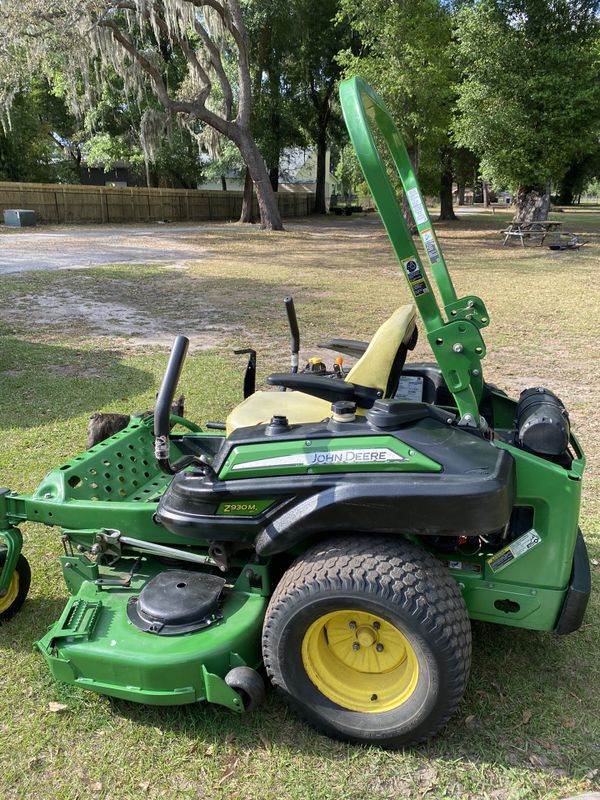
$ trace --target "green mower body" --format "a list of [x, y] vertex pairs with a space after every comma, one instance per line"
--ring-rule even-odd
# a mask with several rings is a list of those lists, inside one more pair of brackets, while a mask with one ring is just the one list
[[[515, 401], [484, 381], [481, 362], [486, 352], [480, 331], [490, 323], [484, 303], [475, 296], [457, 298], [402, 140], [380, 100], [359, 78], [341, 84], [341, 99], [352, 141], [420, 314], [436, 363], [403, 365], [390, 391], [310, 374], [271, 376], [270, 382], [333, 403], [331, 414], [298, 424], [280, 414], [265, 422], [212, 433], [167, 413], [186, 353], [182, 337], [176, 343], [152, 419], [133, 418], [128, 427], [48, 473], [33, 496], [0, 492], [0, 534], [6, 543], [0, 580], [0, 617], [7, 617], [18, 593], [18, 566], [22, 544], [19, 525], [28, 520], [61, 527], [64, 552], [60, 562], [70, 597], [62, 615], [36, 645], [59, 681], [132, 701], [163, 705], [210, 701], [240, 712], [257, 704], [263, 691], [256, 671], [264, 661], [270, 678], [304, 717], [331, 736], [395, 746], [431, 736], [455, 709], [467, 679], [470, 650], [469, 619], [565, 634], [580, 626], [590, 591], [588, 556], [578, 523], [584, 455], [569, 427], [567, 411], [552, 393], [538, 387]], [[372, 133], [378, 128], [400, 175], [441, 300], [441, 308], [401, 213]], [[439, 671], [438, 687], [423, 676]], [[183, 425], [185, 432], [169, 432], [169, 423]], [[348, 647], [334, 645], [349, 635]], [[445, 624], [430, 624], [437, 614]]]

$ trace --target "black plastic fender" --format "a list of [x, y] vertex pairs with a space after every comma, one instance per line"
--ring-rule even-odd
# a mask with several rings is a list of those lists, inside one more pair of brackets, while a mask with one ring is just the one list
[[255, 540], [256, 552], [263, 557], [286, 551], [317, 534], [354, 531], [434, 536], [485, 535], [503, 528], [509, 522], [514, 498], [514, 461], [508, 452], [498, 449], [495, 469], [487, 473], [465, 475], [405, 474], [401, 479], [370, 475], [362, 479], [330, 485], [301, 500], [269, 520]]

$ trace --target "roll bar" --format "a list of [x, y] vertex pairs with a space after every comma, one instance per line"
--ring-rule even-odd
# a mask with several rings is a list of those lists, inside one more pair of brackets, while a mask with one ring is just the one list
[[[450, 391], [454, 395], [461, 419], [459, 424], [472, 427], [480, 427], [479, 404], [483, 391], [482, 359], [487, 351], [479, 330], [489, 324], [489, 316], [482, 300], [475, 296], [457, 297], [445, 260], [402, 137], [383, 102], [371, 87], [361, 77], [353, 77], [340, 83], [340, 98], [345, 122], [362, 170], [421, 317], [434, 354]], [[432, 289], [431, 282], [404, 218], [374, 134], [379, 133], [388, 150], [399, 177], [416, 225], [443, 308], [443, 313]]]

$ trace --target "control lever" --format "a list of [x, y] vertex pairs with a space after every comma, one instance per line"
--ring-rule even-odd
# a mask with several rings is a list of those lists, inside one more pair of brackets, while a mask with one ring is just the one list
[[[291, 373], [294, 374], [298, 373], [299, 361], [300, 336], [293, 298], [287, 295], [284, 300], [290, 333], [291, 359]], [[286, 387], [280, 387], [280, 391], [286, 391]]]
[[244, 400], [255, 392], [256, 382], [256, 360], [257, 354], [255, 350], [251, 348], [246, 348], [244, 349], [237, 349], [232, 352], [237, 355], [248, 354], [249, 358], [247, 363], [244, 377], [243, 392]]

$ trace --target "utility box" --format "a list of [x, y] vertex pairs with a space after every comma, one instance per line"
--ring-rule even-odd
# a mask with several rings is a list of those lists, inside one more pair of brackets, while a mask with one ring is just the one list
[[11, 227], [15, 227], [36, 226], [36, 216], [35, 211], [23, 209], [4, 209], [4, 224]]

